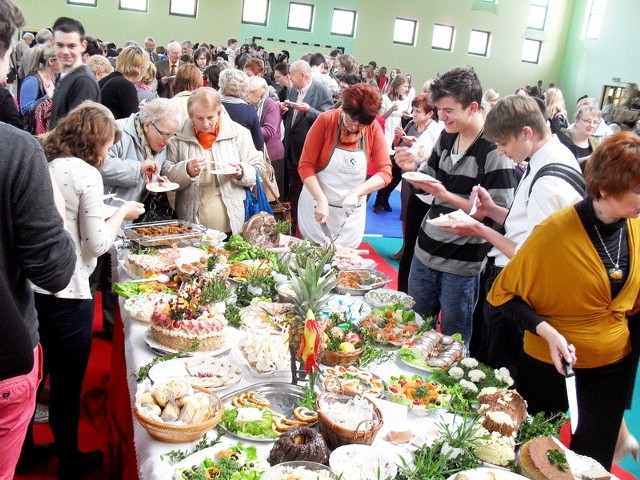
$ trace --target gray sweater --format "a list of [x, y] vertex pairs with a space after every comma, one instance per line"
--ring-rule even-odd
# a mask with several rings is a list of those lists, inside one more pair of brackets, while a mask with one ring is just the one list
[[63, 227], [63, 222], [54, 204], [52, 185], [48, 166], [41, 147], [31, 135], [14, 127], [0, 123], [0, 333], [0, 380], [26, 374], [33, 368], [33, 350], [39, 341], [37, 318], [29, 281], [49, 291], [56, 292], [65, 288], [74, 273], [76, 256], [73, 241]]

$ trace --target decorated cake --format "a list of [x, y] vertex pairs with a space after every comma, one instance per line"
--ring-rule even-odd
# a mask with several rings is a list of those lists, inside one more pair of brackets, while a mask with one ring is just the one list
[[210, 351], [220, 349], [224, 343], [224, 334], [223, 329], [228, 324], [224, 314], [224, 304], [208, 304], [202, 297], [202, 279], [182, 284], [177, 297], [158, 303], [151, 317], [151, 335], [154, 340], [166, 346], [176, 350], [182, 350], [190, 348], [197, 344], [195, 349], [199, 351]]
[[328, 463], [329, 453], [328, 448], [321, 434], [317, 431], [308, 427], [300, 426], [289, 430], [285, 432], [276, 440], [268, 458], [268, 462], [272, 465], [278, 464], [289, 461], [309, 461], [324, 464]]

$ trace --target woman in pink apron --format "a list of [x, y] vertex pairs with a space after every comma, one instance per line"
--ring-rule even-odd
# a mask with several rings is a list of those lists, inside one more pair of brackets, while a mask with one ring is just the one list
[[[366, 217], [366, 195], [387, 185], [391, 177], [391, 165], [387, 150], [384, 133], [375, 119], [381, 103], [381, 97], [376, 88], [363, 84], [356, 84], [344, 91], [342, 108], [322, 113], [313, 124], [306, 139], [298, 169], [304, 184], [298, 207], [298, 224], [303, 237], [322, 244], [328, 240], [345, 247], [358, 248], [364, 233]], [[375, 168], [372, 176], [366, 176], [369, 163]]]

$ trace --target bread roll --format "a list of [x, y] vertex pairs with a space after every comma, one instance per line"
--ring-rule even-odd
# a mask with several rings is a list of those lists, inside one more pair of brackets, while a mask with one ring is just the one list
[[169, 401], [171, 402], [167, 403], [160, 416], [163, 421], [168, 422], [174, 422], [178, 419], [179, 415], [179, 410], [174, 401]]

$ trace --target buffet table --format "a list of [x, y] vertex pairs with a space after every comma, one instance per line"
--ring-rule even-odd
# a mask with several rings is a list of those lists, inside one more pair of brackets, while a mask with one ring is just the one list
[[[175, 469], [169, 459], [160, 457], [173, 450], [192, 450], [197, 441], [183, 444], [166, 443], [153, 439], [138, 421], [132, 418], [132, 408], [138, 384], [135, 374], [141, 366], [148, 364], [156, 356], [144, 339], [150, 324], [136, 320], [126, 313], [123, 307], [124, 299], [120, 299], [121, 316], [117, 317], [114, 333], [109, 415], [108, 416], [111, 450], [112, 478], [171, 480]], [[402, 405], [377, 398], [373, 400], [382, 413], [383, 424], [372, 445], [398, 464], [411, 461], [411, 451], [439, 435], [439, 428], [444, 424], [453, 425], [457, 417], [443, 411], [417, 414]], [[238, 361], [239, 352], [235, 352], [241, 332], [233, 327], [225, 327], [226, 344], [233, 350], [220, 356], [227, 357], [242, 369], [243, 376], [241, 382], [215, 392], [220, 398], [249, 386], [265, 382], [276, 382], [291, 383], [291, 374], [289, 370], [269, 375], [256, 375], [245, 365]], [[395, 354], [384, 363], [370, 365], [365, 369], [387, 381], [391, 376], [425, 374], [423, 370], [406, 365]], [[408, 444], [398, 445], [386, 441], [389, 430], [398, 431], [409, 429], [417, 436]], [[126, 249], [116, 248], [118, 263], [118, 271], [114, 273], [119, 282], [125, 282], [132, 279], [122, 267], [122, 262], [127, 253]], [[258, 446], [263, 452], [270, 449], [270, 443], [242, 440], [226, 433], [222, 439]], [[356, 302], [364, 302], [364, 297], [354, 297]], [[208, 435], [209, 440], [215, 438], [215, 430]]]

